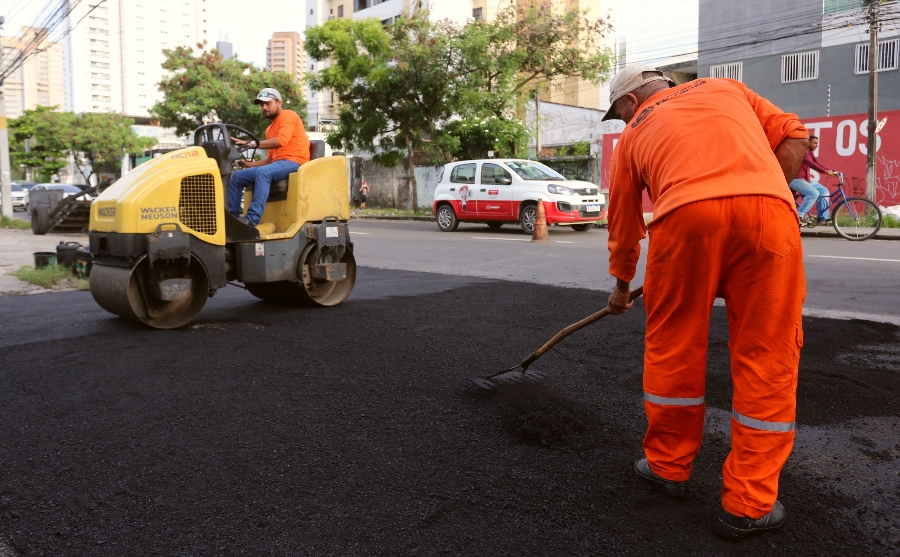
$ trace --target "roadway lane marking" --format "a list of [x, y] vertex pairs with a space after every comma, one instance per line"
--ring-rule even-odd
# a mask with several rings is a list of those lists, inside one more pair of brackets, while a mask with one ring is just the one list
[[512, 241], [516, 241], [529, 242], [532, 240], [528, 239], [510, 238], [488, 237], [472, 237], [473, 239], [486, 240]]
[[851, 260], [877, 261], [886, 262], [895, 262], [900, 263], [900, 260], [894, 259], [865, 258], [861, 257], [835, 256], [821, 255], [809, 255], [809, 257], [816, 258], [844, 259]]
[[370, 235], [370, 233], [360, 232], [354, 231], [350, 231], [351, 234], [369, 235]]
[[566, 241], [558, 241], [558, 240], [554, 242], [557, 243], [570, 244], [574, 244], [576, 242]]

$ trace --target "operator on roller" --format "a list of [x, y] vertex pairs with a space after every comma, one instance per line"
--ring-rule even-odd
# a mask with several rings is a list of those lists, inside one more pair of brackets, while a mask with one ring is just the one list
[[[269, 193], [271, 182], [285, 179], [310, 160], [310, 144], [302, 120], [296, 112], [282, 109], [282, 98], [279, 92], [272, 88], [264, 88], [252, 102], [261, 106], [262, 114], [272, 122], [265, 130], [266, 139], [257, 143], [252, 140], [248, 142], [232, 138], [234, 144], [269, 150], [267, 157], [260, 161], [237, 160], [237, 164], [242, 170], [235, 171], [231, 177], [228, 194], [228, 211], [246, 225], [255, 227], [261, 219]], [[252, 200], [245, 216], [241, 216], [241, 203], [244, 188], [254, 185]]]
[[707, 342], [710, 315], [715, 297], [725, 298], [728, 319], [733, 387], [731, 430], [732, 447], [722, 469], [723, 484], [722, 505], [714, 530], [731, 540], [783, 526], [786, 510], [777, 499], [779, 475], [794, 443], [798, 360], [802, 344], [801, 311], [806, 289], [801, 244], [794, 202], [786, 185], [796, 174], [808, 145], [808, 133], [795, 115], [785, 113], [737, 81], [704, 77], [675, 87], [658, 69], [635, 63], [617, 74], [611, 84], [611, 107], [603, 119], [618, 118], [627, 122], [612, 157], [608, 230], [611, 274], [617, 281], [608, 303], [609, 313], [618, 314], [630, 309], [629, 295], [646, 229], [642, 211], [642, 193], [646, 188], [654, 204], [644, 285], [647, 320], [643, 384], [648, 427], [643, 443], [645, 457], [634, 464], [635, 473], [671, 497], [687, 498], [693, 461], [700, 448], [704, 425]]

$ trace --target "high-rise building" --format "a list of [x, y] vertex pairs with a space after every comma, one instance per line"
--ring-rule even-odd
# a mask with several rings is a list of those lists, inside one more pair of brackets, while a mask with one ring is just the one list
[[67, 109], [76, 112], [116, 112], [130, 116], [145, 117], [149, 115], [149, 108], [161, 98], [157, 85], [162, 81], [165, 72], [161, 66], [164, 60], [163, 50], [183, 46], [196, 47], [208, 40], [207, 18], [210, 0], [108, 0], [102, 3], [80, 3], [74, 6], [67, 23], [73, 30], [66, 38], [66, 80], [68, 87]]
[[233, 57], [234, 53], [233, 44], [226, 40], [221, 40], [216, 42], [216, 48], [224, 59], [229, 59]]
[[299, 33], [295, 32], [275, 32], [269, 41], [266, 50], [266, 59], [267, 67], [270, 71], [294, 74], [299, 81], [305, 73], [306, 57], [303, 42]]
[[39, 106], [58, 106], [64, 109], [66, 102], [66, 95], [64, 75], [64, 49], [62, 44], [49, 41], [47, 29], [23, 27], [20, 37], [2, 37], [3, 60], [8, 63], [22, 55], [28, 56], [24, 63], [9, 75], [4, 82], [5, 90], [5, 108], [8, 119], [21, 116], [24, 110], [33, 109]]

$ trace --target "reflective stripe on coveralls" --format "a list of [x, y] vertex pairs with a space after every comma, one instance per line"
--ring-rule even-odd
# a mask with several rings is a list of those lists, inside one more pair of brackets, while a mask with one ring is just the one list
[[785, 432], [789, 432], [795, 430], [795, 422], [780, 422], [764, 421], [751, 418], [740, 413], [733, 409], [732, 413], [735, 420], [745, 426], [755, 429], [764, 431]]
[[696, 398], [675, 398], [663, 397], [644, 392], [644, 400], [660, 405], [675, 406], [692, 406], [704, 404], [705, 400], [705, 396]]

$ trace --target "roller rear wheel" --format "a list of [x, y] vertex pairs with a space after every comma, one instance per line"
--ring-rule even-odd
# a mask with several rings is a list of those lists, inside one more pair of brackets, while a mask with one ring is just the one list
[[158, 329], [171, 329], [183, 326], [191, 322], [204, 306], [209, 294], [209, 280], [205, 269], [198, 259], [192, 257], [187, 278], [191, 278], [191, 292], [187, 298], [175, 301], [164, 301], [151, 296], [147, 287], [149, 260], [145, 257], [131, 269], [94, 263], [92, 267], [89, 280], [91, 292], [96, 302], [107, 311], [124, 318], [145, 324]]
[[[301, 254], [298, 270], [298, 281], [280, 281], [268, 283], [245, 283], [247, 290], [256, 297], [268, 301], [284, 303], [298, 303], [313, 306], [327, 307], [337, 305], [349, 296], [355, 284], [356, 272], [355, 257], [350, 249], [345, 249], [339, 260], [334, 249], [326, 248], [320, 252], [316, 252], [314, 243], [310, 243]], [[316, 264], [341, 263], [346, 264], [346, 277], [339, 281], [330, 281], [314, 278], [312, 269]]]

